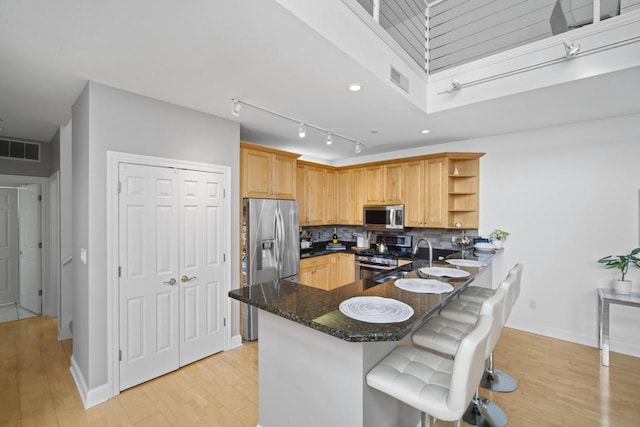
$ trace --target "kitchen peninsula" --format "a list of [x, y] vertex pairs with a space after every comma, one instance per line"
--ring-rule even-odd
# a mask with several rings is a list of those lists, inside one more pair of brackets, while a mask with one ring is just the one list
[[[331, 425], [364, 426], [416, 425], [420, 417], [418, 411], [368, 387], [365, 378], [367, 372], [398, 345], [410, 343], [412, 333], [430, 316], [491, 267], [464, 267], [471, 274], [464, 278], [428, 277], [452, 284], [454, 291], [442, 294], [429, 294], [410, 292], [396, 287], [394, 279], [375, 286], [368, 278], [328, 291], [302, 285], [286, 280], [278, 280], [230, 291], [229, 297], [260, 308], [259, 337], [259, 421], [261, 427], [312, 426], [322, 427]], [[339, 303], [356, 296], [374, 296], [394, 299], [410, 306], [414, 312], [408, 320], [395, 323], [371, 323], [359, 321], [346, 316], [339, 310]], [[417, 260], [410, 264], [396, 269], [392, 273], [401, 273], [406, 278], [426, 278], [420, 269], [429, 265], [427, 261]]]

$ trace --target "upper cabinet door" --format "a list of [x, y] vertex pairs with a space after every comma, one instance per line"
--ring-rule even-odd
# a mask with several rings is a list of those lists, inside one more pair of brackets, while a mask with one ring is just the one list
[[277, 199], [285, 199], [296, 200], [296, 157], [284, 156], [273, 154], [273, 167], [272, 171], [273, 181], [273, 197]]
[[403, 204], [403, 199], [402, 189], [403, 183], [403, 170], [402, 163], [390, 164], [365, 168], [366, 182], [366, 204]]
[[241, 142], [241, 187], [242, 197], [251, 198], [267, 198], [296, 200], [296, 174], [297, 154], [265, 148]]
[[395, 163], [395, 164], [384, 165], [384, 204], [402, 204], [404, 198], [403, 189], [403, 163]]
[[412, 227], [424, 227], [424, 216], [425, 206], [424, 199], [425, 195], [424, 164], [424, 160], [416, 160], [405, 162], [403, 166], [404, 183], [411, 183], [411, 191], [406, 191], [403, 198], [405, 218], [405, 226]]
[[252, 198], [273, 198], [273, 193], [271, 180], [272, 172], [272, 154], [252, 149], [242, 149], [243, 175], [243, 197]]
[[425, 162], [425, 169], [426, 209], [425, 226], [443, 228], [447, 227], [447, 204], [448, 200], [447, 187], [447, 158], [440, 158], [438, 159], [430, 159]]

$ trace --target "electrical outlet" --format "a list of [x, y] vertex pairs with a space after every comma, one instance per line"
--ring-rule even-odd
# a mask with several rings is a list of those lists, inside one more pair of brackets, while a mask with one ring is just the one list
[[529, 309], [534, 310], [536, 310], [536, 300], [532, 299], [530, 299], [529, 302]]

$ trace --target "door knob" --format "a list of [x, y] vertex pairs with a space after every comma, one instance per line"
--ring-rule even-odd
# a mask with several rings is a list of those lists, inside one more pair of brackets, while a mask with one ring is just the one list
[[183, 275], [181, 278], [181, 282], [185, 283], [193, 279], [196, 279], [196, 276], [188, 277], [187, 275]]
[[175, 285], [177, 282], [175, 278], [172, 278], [168, 281], [162, 282], [165, 284], [171, 285]]

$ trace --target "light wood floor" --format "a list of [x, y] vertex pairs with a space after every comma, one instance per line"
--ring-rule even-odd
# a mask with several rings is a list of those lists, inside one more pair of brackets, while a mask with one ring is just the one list
[[[71, 341], [56, 341], [56, 319], [37, 317], [0, 324], [0, 426], [7, 426], [225, 426], [255, 426], [258, 420], [257, 343], [249, 343], [240, 348], [215, 355], [157, 379], [125, 391], [115, 398], [88, 410], [84, 410], [69, 371]], [[499, 404], [508, 413], [510, 426], [640, 426], [640, 359], [611, 352], [611, 368], [601, 368], [597, 349], [552, 339], [505, 328], [494, 355], [496, 367], [505, 370], [519, 380], [519, 389], [512, 393], [480, 393]], [[452, 424], [440, 421], [434, 426], [448, 426]]]

